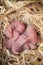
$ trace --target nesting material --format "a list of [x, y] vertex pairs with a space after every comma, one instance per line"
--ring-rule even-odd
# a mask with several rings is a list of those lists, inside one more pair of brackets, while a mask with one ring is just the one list
[[[8, 65], [41, 65], [42, 64], [43, 65], [43, 7], [42, 4], [39, 3], [39, 2], [29, 2], [29, 1], [22, 1], [22, 2], [17, 2], [17, 3], [15, 2], [15, 5], [13, 6], [12, 3], [11, 4], [9, 4], [10, 2], [7, 0], [8, 2], [6, 3], [5, 0], [3, 0], [3, 2], [2, 2], [2, 8], [1, 9], [2, 9], [1, 11], [2, 11], [0, 15], [0, 31], [1, 33], [0, 33], [1, 34], [0, 37], [2, 38], [0, 40], [1, 42], [0, 42], [0, 45], [1, 47], [0, 47], [0, 62], [1, 62], [1, 65], [7, 65], [8, 64]], [[36, 50], [28, 50], [27, 49], [20, 53], [19, 55], [13, 55], [10, 50], [6, 49], [6, 46], [5, 46], [5, 40], [6, 40], [6, 37], [4, 36], [4, 34], [3, 34], [9, 24], [14, 20], [20, 20], [23, 21], [24, 24], [30, 24], [30, 23], [36, 25], [38, 27], [38, 30], [40, 34], [40, 37], [41, 37], [41, 42], [39, 44]], [[5, 7], [5, 5], [7, 5], [7, 3], [8, 3], [9, 5], [8, 5], [8, 7], [7, 6]], [[4, 5], [4, 9], [2, 9]], [[20, 4], [18, 5], [18, 4]], [[14, 6], [16, 6], [14, 7]], [[5, 5], [4, 4], [5, 4]], [[17, 8], [16, 8], [17, 7]]]

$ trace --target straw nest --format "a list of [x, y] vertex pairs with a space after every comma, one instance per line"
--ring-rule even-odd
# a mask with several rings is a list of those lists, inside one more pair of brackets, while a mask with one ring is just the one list
[[[27, 1], [23, 1], [19, 2], [21, 1], [17, 2], [12, 2], [12, 3], [8, 0], [4, 1], [6, 0], [1, 1], [3, 0], [1, 0], [0, 9], [0, 65], [43, 65], [43, 4], [42, 4], [39, 2], [35, 2], [31, 1], [33, 2]], [[38, 28], [39, 33], [40, 31], [41, 42], [39, 44], [38, 48], [35, 50], [26, 50], [21, 53], [18, 55], [13, 55], [7, 48], [6, 50], [5, 43], [5, 37], [3, 33], [8, 25], [9, 25], [10, 22], [14, 20], [21, 20], [25, 23], [27, 24], [31, 23], [36, 25]], [[14, 4], [14, 5], [13, 6], [13, 4]]]

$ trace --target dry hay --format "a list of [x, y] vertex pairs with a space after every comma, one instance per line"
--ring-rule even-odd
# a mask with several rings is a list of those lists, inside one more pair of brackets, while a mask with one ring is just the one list
[[[9, 2], [8, 0], [7, 1], [8, 1], [8, 3], [6, 3], [6, 1], [4, 0], [3, 1], [1, 0], [2, 4], [3, 4], [3, 6], [2, 5], [0, 7], [1, 8], [1, 13], [0, 13], [0, 65], [43, 65], [43, 7], [42, 4], [40, 2], [30, 2], [30, 1], [27, 2], [27, 1], [23, 1], [21, 2], [20, 1], [16, 3], [15, 1], [14, 5], [12, 5], [12, 3]], [[39, 44], [38, 48], [36, 50], [26, 50], [24, 51], [18, 55], [14, 55], [8, 49], [6, 49], [6, 47], [5, 47], [5, 36], [3, 35], [3, 32], [5, 31], [6, 27], [9, 25], [9, 23], [14, 20], [22, 20], [23, 22], [27, 24], [32, 23], [32, 24], [35, 24], [38, 27], [38, 30], [40, 32], [40, 36], [41, 36], [41, 42]], [[6, 8], [5, 5], [6, 5]], [[10, 4], [9, 3], [10, 3]], [[9, 4], [9, 5], [8, 4]], [[8, 6], [7, 5], [8, 5]], [[32, 6], [32, 7], [31, 7]]]

